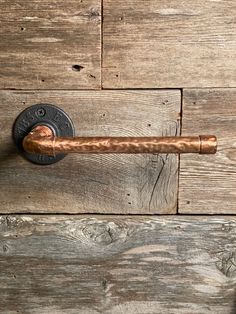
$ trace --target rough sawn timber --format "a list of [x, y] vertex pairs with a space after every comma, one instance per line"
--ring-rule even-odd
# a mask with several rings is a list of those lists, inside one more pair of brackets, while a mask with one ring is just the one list
[[99, 89], [101, 85], [101, 4], [100, 0], [59, 0], [55, 1], [47, 0], [27, 0], [23, 1], [15, 0], [0, 0], [0, 19], [1, 23], [0, 32], [1, 39], [0, 54], [0, 65], [1, 69], [0, 84], [0, 88], [5, 89]]
[[13, 314], [19, 313], [30, 314], [79, 314], [119, 314], [123, 313], [138, 314], [234, 314], [236, 310], [236, 217], [230, 217], [152, 217], [86, 216], [11, 216], [0, 217], [0, 307], [2, 313]]
[[236, 0], [221, 1], [205, 0], [144, 0], [103, 0], [104, 21], [103, 28], [103, 87], [108, 88], [172, 88], [195, 87], [236, 87], [236, 51], [235, 47], [236, 37]]
[[193, 214], [236, 214], [236, 109], [236, 89], [204, 89], [200, 90], [191, 89], [183, 91], [183, 108], [182, 135], [195, 134], [213, 134], [217, 136], [218, 140], [218, 152], [214, 155], [198, 155], [194, 154], [186, 156], [180, 155], [180, 176], [179, 199], [179, 212]]

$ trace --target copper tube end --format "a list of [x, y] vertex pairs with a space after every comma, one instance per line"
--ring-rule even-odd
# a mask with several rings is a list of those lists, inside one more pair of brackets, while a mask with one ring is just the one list
[[199, 136], [200, 140], [200, 154], [215, 154], [217, 151], [217, 140], [216, 136], [212, 135], [201, 135]]
[[34, 135], [45, 137], [52, 136], [54, 135], [53, 132], [48, 126], [44, 125], [39, 125], [35, 127], [34, 127], [29, 134], [29, 135], [33, 136]]

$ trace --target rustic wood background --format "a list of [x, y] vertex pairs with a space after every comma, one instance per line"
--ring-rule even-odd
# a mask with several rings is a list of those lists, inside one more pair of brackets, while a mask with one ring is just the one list
[[[236, 215], [236, 123], [236, 2], [232, 0], [169, 0], [70, 0], [66, 1], [58, 0], [0, 0], [0, 211], [0, 313], [6, 314], [124, 314], [236, 314]], [[219, 150], [215, 156], [184, 155], [150, 155], [68, 156], [58, 164], [42, 167], [31, 164], [19, 156], [13, 144], [11, 133], [14, 120], [23, 109], [37, 103], [51, 103], [62, 108], [73, 118], [77, 135], [180, 135], [214, 134], [218, 136]], [[170, 216], [150, 216], [150, 214], [173, 214]], [[61, 215], [72, 214], [90, 213], [90, 215]], [[207, 214], [218, 214], [214, 218]], [[145, 214], [140, 216], [130, 214]]]
[[0, 276], [0, 307], [6, 313], [57, 313], [121, 314], [125, 313], [134, 314], [170, 314], [188, 313], [197, 314], [210, 313], [219, 314], [226, 313], [235, 314], [236, 294], [235, 284], [236, 280], [236, 217], [168, 217], [151, 218], [140, 217], [56, 216], [1, 216], [0, 221], [0, 265], [1, 269]]
[[84, 1], [70, 0], [65, 1], [61, 0], [54, 1], [48, 0], [27, 0], [23, 2], [16, 0], [0, 0], [0, 16], [1, 26], [0, 30], [1, 44], [0, 67], [1, 65], [0, 87], [5, 89], [7, 88], [20, 89], [80, 89], [84, 88], [91, 89], [99, 88], [101, 84], [101, 71], [100, 67], [101, 57], [101, 4], [100, 0], [88, 0]]
[[103, 11], [104, 15], [103, 34], [103, 87], [108, 88], [172, 88], [195, 87], [236, 87], [235, 61], [236, 57], [236, 51], [235, 47], [236, 37], [235, 26], [236, 4], [235, 0], [181, 0], [145, 0], [103, 0]]
[[184, 90], [183, 97], [183, 109], [182, 132], [184, 134], [200, 133], [204, 132], [217, 135], [218, 141], [218, 151], [216, 155], [206, 156], [195, 155], [181, 156], [179, 207], [180, 213], [225, 214], [236, 214], [236, 107], [236, 89], [223, 89]]

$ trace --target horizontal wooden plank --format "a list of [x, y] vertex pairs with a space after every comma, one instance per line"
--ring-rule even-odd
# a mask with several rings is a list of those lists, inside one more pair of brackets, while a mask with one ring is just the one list
[[11, 138], [11, 132], [14, 121], [18, 114], [25, 108], [36, 103], [51, 103], [60, 107], [66, 111], [74, 122], [77, 136], [148, 136], [175, 135], [179, 134], [180, 90], [163, 90], [159, 91], [37, 91], [0, 91], [0, 123], [1, 127], [0, 140], [0, 200], [0, 213], [28, 212], [107, 213], [144, 213], [148, 214], [159, 213], [175, 213], [177, 200], [178, 162], [178, 155], [110, 155], [69, 155], [59, 163], [49, 166], [38, 166], [30, 163], [17, 154]]
[[40, 314], [44, 313], [97, 314], [140, 313], [185, 314], [218, 314], [235, 312], [235, 304], [236, 262], [235, 257], [236, 217], [161, 217], [157, 218], [104, 216], [48, 216], [0, 216], [0, 281], [0, 308], [3, 313], [29, 313]]
[[132, 88], [209, 87], [236, 87], [236, 51], [235, 47], [236, 37], [236, 27], [235, 23], [236, 9], [236, 2], [232, 0], [225, 1], [199, 0], [172, 0], [168, 1], [156, 0], [116, 0], [103, 0], [104, 23], [103, 28], [104, 32], [103, 41], [103, 87], [108, 88]]
[[236, 114], [236, 89], [205, 89], [203, 90], [184, 90], [183, 97], [183, 112], [182, 133], [186, 135], [195, 133], [214, 134], [218, 137], [218, 151], [216, 155], [195, 155], [181, 156], [180, 180], [179, 211], [182, 213], [194, 213], [219, 214], [223, 213], [232, 214], [236, 214]]
[[0, 59], [1, 74], [0, 79], [0, 88], [29, 89], [78, 89], [85, 88], [92, 89], [101, 87], [101, 70], [100, 66], [101, 54], [101, 42], [100, 38], [101, 22], [101, 0], [89, 0], [85, 1], [69, 0], [65, 1], [61, 0], [56, 1], [44, 0], [28, 0], [24, 1], [14, 0], [2, 0], [0, 3], [0, 17], [1, 23], [0, 34], [1, 38]]

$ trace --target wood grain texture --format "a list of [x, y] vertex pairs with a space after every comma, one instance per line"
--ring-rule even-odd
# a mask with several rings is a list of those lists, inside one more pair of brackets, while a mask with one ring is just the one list
[[11, 131], [15, 118], [24, 108], [37, 103], [51, 103], [58, 106], [66, 111], [75, 123], [76, 135], [81, 136], [150, 136], [175, 135], [179, 134], [180, 91], [176, 90], [160, 91], [36, 91], [0, 91], [0, 123], [1, 127], [0, 140], [0, 209], [0, 213], [26, 212], [109, 213], [143, 213], [147, 214], [160, 213], [175, 213], [177, 200], [178, 162], [178, 155], [170, 155], [145, 154], [137, 155], [81, 155], [71, 154], [57, 164], [44, 167], [31, 164], [16, 153], [11, 137]]
[[216, 0], [185, 0], [181, 1], [175, 0], [166, 1], [160, 0], [116, 0], [103, 0], [104, 19], [103, 54], [103, 87], [108, 88], [148, 88], [193, 87], [236, 87], [236, 51], [235, 47], [236, 39], [236, 0]]
[[14, 0], [0, 0], [0, 19], [1, 23], [0, 32], [1, 41], [0, 52], [0, 65], [1, 69], [0, 84], [0, 88], [27, 89], [79, 89], [84, 88], [93, 89], [101, 87], [101, 70], [100, 66], [101, 54], [101, 42], [100, 38], [101, 22], [101, 4], [100, 0], [69, 0], [65, 1], [61, 0], [56, 1], [44, 0], [28, 0], [24, 1]]
[[236, 221], [235, 217], [219, 217], [215, 218], [197, 217], [159, 218], [88, 216], [12, 216], [0, 217], [0, 296], [0, 306], [2, 313], [14, 314], [18, 313], [31, 314], [53, 313], [86, 314], [190, 314], [234, 314], [236, 310], [235, 304], [236, 296]]
[[183, 156], [180, 157], [180, 182], [179, 211], [182, 213], [192, 213], [219, 214], [223, 213], [232, 214], [236, 214], [236, 115], [236, 89], [206, 89], [202, 90], [185, 90], [183, 94], [183, 112], [182, 135], [194, 133], [204, 133], [215, 134], [218, 138], [218, 151], [216, 155], [200, 156], [195, 155]]

